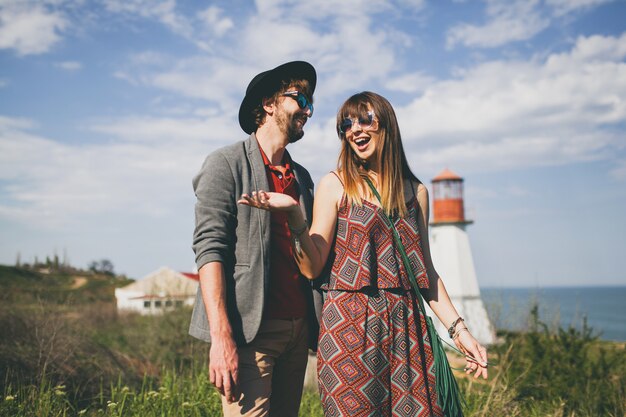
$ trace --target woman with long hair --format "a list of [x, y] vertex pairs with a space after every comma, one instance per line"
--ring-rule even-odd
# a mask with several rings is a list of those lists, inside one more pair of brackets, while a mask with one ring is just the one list
[[458, 348], [467, 355], [466, 373], [487, 379], [487, 352], [471, 334], [451, 302], [442, 281], [432, 264], [428, 239], [429, 202], [427, 189], [412, 172], [407, 162], [395, 113], [391, 105], [383, 96], [370, 92], [362, 92], [351, 97], [342, 105], [337, 115], [337, 133], [342, 143], [337, 170], [326, 175], [321, 181], [315, 196], [313, 222], [309, 231], [295, 200], [287, 195], [260, 191], [242, 195], [240, 203], [263, 209], [285, 211], [288, 215], [295, 258], [303, 275], [310, 279], [319, 277], [330, 255], [333, 264], [329, 279], [324, 287], [327, 292], [322, 314], [318, 352], [319, 387], [325, 416], [440, 416], [459, 413], [446, 410], [438, 398], [433, 346], [418, 291], [450, 333]]

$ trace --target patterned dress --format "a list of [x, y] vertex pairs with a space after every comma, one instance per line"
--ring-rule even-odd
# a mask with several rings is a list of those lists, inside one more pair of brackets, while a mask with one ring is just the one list
[[[444, 416], [437, 403], [433, 357], [425, 321], [395, 245], [392, 232], [384, 222], [382, 209], [366, 200], [362, 206], [349, 204], [344, 194], [339, 210], [332, 272], [326, 288], [328, 292], [323, 309], [318, 352], [319, 388], [325, 416], [419, 416]], [[407, 204], [407, 217], [394, 219], [420, 288], [428, 288], [428, 281], [422, 254], [417, 218], [419, 206], [415, 195]]]

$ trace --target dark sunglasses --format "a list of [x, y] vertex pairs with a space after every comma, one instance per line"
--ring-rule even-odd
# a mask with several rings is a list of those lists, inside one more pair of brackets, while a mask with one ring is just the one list
[[352, 130], [354, 126], [359, 125], [361, 129], [366, 130], [370, 129], [375, 122], [375, 117], [374, 112], [370, 111], [365, 115], [360, 116], [357, 118], [353, 118], [347, 117], [342, 120], [339, 125], [339, 129], [342, 134], [346, 134], [347, 132]]
[[288, 91], [282, 94], [284, 96], [288, 96], [294, 99], [297, 103], [300, 109], [308, 108], [311, 117], [313, 114], [314, 109], [312, 104], [307, 98], [304, 94], [298, 91]]

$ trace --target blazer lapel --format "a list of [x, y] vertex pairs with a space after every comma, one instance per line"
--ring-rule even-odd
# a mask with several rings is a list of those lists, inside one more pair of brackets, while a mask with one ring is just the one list
[[[245, 143], [247, 152], [247, 156], [250, 163], [252, 173], [253, 185], [254, 189], [250, 190], [245, 190], [245, 192], [249, 193], [253, 191], [264, 190], [269, 190], [269, 184], [267, 178], [265, 167], [255, 134], [253, 132]], [[258, 214], [262, 232], [264, 237], [269, 241], [270, 231], [270, 212], [265, 210], [255, 210]]]

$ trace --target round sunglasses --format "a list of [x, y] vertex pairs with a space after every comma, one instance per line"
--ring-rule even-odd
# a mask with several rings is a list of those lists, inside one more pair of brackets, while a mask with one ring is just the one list
[[366, 115], [362, 115], [357, 118], [346, 117], [340, 122], [339, 127], [340, 132], [345, 135], [349, 131], [350, 131], [357, 125], [363, 130], [367, 130], [371, 129], [373, 125], [377, 124], [374, 113], [372, 111], [368, 111]]

